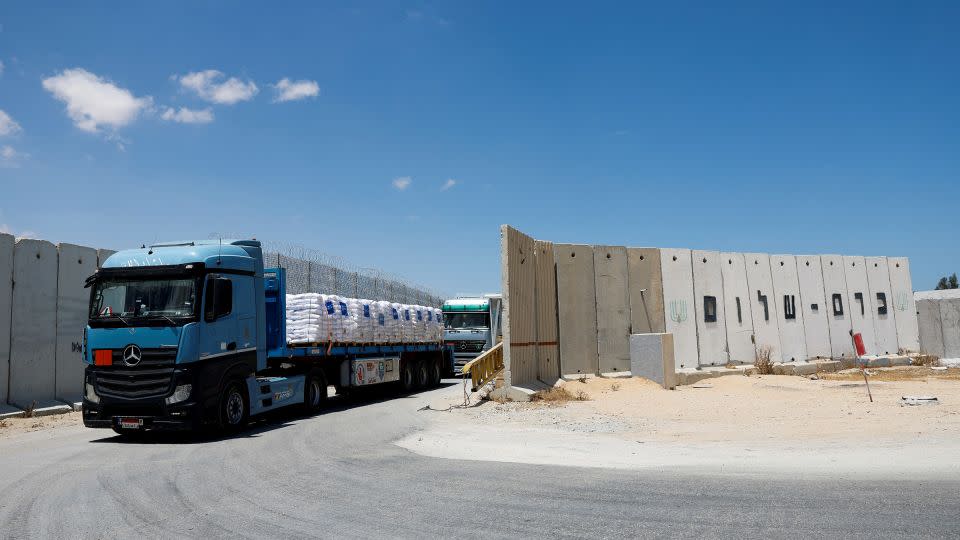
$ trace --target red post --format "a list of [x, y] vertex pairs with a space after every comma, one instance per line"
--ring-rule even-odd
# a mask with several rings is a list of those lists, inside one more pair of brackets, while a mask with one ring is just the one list
[[862, 336], [860, 333], [856, 333], [853, 335], [854, 345], [855, 343], [856, 352], [858, 357], [866, 355], [866, 350], [864, 344]]
[[863, 375], [870, 402], [872, 402], [872, 393], [870, 390], [864, 363], [860, 361], [860, 357], [864, 356], [866, 352], [861, 333], [854, 333], [853, 338], [854, 342], [859, 364]]

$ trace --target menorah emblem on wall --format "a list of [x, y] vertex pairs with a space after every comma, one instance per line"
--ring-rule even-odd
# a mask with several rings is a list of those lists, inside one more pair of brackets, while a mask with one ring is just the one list
[[688, 315], [686, 302], [682, 300], [677, 301], [675, 300], [670, 302], [670, 319], [674, 322], [681, 323], [687, 320]]
[[907, 293], [902, 292], [898, 293], [895, 299], [895, 309], [902, 312], [906, 310], [909, 303], [909, 298]]

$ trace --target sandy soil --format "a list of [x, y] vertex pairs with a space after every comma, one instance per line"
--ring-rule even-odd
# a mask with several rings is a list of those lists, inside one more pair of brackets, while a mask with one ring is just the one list
[[[432, 413], [430, 428], [397, 443], [418, 453], [439, 457], [641, 469], [650, 466], [716, 466], [748, 471], [750, 467], [789, 469], [796, 464], [806, 471], [829, 472], [833, 469], [877, 473], [886, 465], [899, 473], [960, 474], [955, 457], [960, 450], [960, 368], [928, 375], [929, 368], [916, 368], [897, 375], [897, 380], [871, 380], [874, 403], [869, 402], [860, 372], [833, 374], [833, 380], [785, 376], [725, 376], [669, 391], [642, 379], [610, 379], [598, 378], [562, 383], [573, 395], [582, 390], [591, 399], [562, 404], [485, 402], [477, 406]], [[901, 406], [902, 396], [937, 396], [938, 405]], [[903, 375], [911, 370], [918, 379]]]
[[0, 420], [0, 438], [7, 437], [29, 432], [67, 426], [77, 426], [82, 425], [82, 414], [78, 411], [74, 412], [29, 418], [7, 418]]

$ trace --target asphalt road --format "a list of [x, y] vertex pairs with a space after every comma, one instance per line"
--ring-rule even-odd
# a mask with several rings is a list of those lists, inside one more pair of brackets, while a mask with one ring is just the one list
[[70, 426], [0, 439], [0, 538], [119, 538], [244, 537], [405, 538], [718, 537], [793, 537], [894, 538], [960, 536], [960, 478], [945, 478], [938, 482], [797, 480], [783, 478], [553, 467], [424, 458], [390, 443], [422, 427], [433, 411], [419, 411], [436, 393], [460, 391], [454, 385], [427, 393], [381, 401], [371, 397], [336, 402], [326, 413], [313, 417], [275, 417], [233, 438], [199, 440], [163, 437], [142, 443], [128, 442], [109, 431]]

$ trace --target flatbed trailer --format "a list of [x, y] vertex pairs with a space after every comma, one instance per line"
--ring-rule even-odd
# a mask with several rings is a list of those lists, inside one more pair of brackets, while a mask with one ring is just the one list
[[91, 317], [85, 332], [84, 424], [89, 427], [110, 428], [123, 434], [162, 429], [194, 430], [209, 427], [236, 429], [245, 425], [250, 417], [294, 405], [312, 413], [321, 410], [327, 399], [329, 385], [341, 393], [387, 384], [405, 393], [438, 385], [444, 373], [453, 373], [453, 349], [441, 343], [286, 343], [286, 277], [284, 268], [264, 269], [259, 241], [241, 241], [227, 243], [197, 242], [166, 244], [115, 253], [87, 283], [91, 288]]

